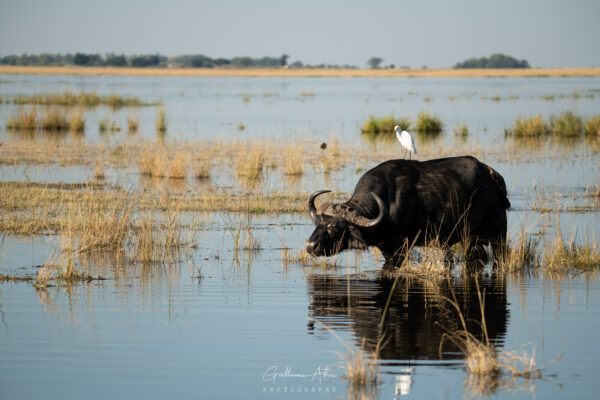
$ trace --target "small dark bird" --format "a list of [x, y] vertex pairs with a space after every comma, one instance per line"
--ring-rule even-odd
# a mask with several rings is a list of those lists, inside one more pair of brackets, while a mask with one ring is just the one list
[[324, 150], [327, 148], [327, 145], [324, 141], [320, 146], [321, 149]]

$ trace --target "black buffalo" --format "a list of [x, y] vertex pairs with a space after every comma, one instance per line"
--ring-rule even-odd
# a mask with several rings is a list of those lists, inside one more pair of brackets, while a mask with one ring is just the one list
[[308, 201], [309, 213], [316, 227], [306, 244], [306, 250], [314, 256], [330, 256], [346, 249], [365, 249], [370, 246], [376, 246], [386, 259], [386, 266], [399, 266], [411, 245], [420, 246], [434, 243], [445, 249], [460, 241], [473, 259], [487, 260], [484, 245], [491, 243], [495, 257], [500, 257], [505, 251], [507, 227], [506, 209], [510, 207], [504, 180], [495, 170], [471, 156], [464, 156], [431, 160], [422, 162], [413, 160], [392, 160], [384, 162], [365, 173], [360, 179], [350, 199], [343, 203], [324, 203], [317, 210], [314, 199], [328, 190], [313, 192]]

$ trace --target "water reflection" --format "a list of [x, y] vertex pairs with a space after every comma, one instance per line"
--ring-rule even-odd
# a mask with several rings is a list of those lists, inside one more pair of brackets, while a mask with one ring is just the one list
[[[469, 331], [476, 335], [481, 335], [481, 315], [477, 292], [474, 284], [457, 278], [449, 282], [443, 280], [439, 282], [400, 279], [391, 297], [384, 324], [379, 327], [394, 280], [380, 276], [375, 278], [317, 275], [307, 276], [309, 299], [309, 316], [335, 330], [353, 329], [357, 345], [365, 341], [365, 349], [373, 353], [383, 332], [384, 338], [379, 357], [384, 360], [438, 360], [442, 331], [437, 323], [452, 330], [461, 329], [459, 316], [447, 299], [452, 297], [451, 284], [461, 308]], [[497, 344], [503, 344], [509, 315], [505, 281], [501, 279], [487, 279], [479, 283], [485, 305], [485, 318], [490, 341]], [[463, 357], [449, 342], [444, 345], [443, 359], [454, 359]], [[309, 333], [314, 333], [324, 329], [318, 324], [309, 324]]]

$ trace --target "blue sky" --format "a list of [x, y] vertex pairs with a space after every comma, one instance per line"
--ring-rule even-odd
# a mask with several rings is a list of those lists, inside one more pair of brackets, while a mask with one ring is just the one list
[[200, 53], [213, 57], [228, 57], [248, 55], [252, 57], [290, 55], [290, 61], [299, 60], [308, 63], [354, 64], [362, 67], [371, 56], [382, 57], [385, 64], [405, 65], [413, 67], [450, 67], [466, 58], [500, 52], [528, 60], [532, 66], [549, 67], [600, 67], [600, 54], [597, 41], [600, 36], [600, 2], [596, 0], [499, 0], [411, 1], [396, 0], [348, 1], [306, 0], [298, 1], [256, 0], [186, 1], [124, 0], [83, 1], [69, 0], [0, 0], [0, 55], [43, 52], [158, 53], [169, 55]]

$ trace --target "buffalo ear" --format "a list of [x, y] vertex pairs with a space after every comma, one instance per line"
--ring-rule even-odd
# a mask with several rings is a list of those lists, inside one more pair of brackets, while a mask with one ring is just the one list
[[350, 249], [355, 249], [364, 250], [368, 248], [368, 246], [361, 234], [359, 229], [353, 226], [350, 226], [349, 229], [350, 235], [348, 244]]

